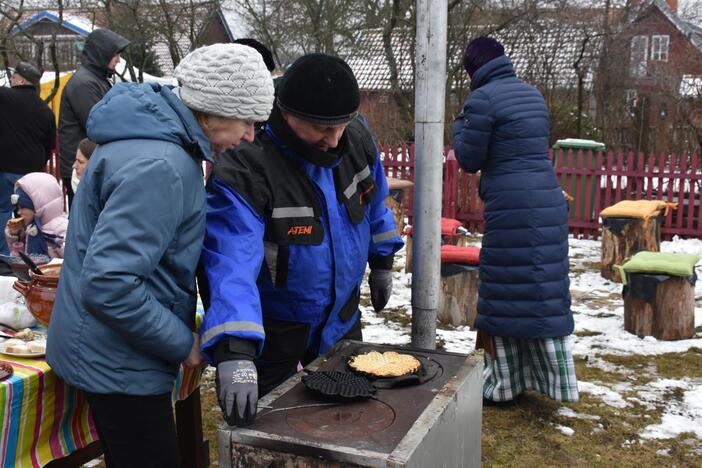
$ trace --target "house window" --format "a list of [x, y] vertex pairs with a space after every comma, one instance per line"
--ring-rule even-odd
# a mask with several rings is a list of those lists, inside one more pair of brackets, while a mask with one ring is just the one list
[[653, 35], [651, 39], [651, 60], [667, 62], [668, 61], [669, 39], [669, 35]]
[[632, 116], [635, 115], [637, 103], [637, 91], [632, 89], [627, 89], [625, 92], [625, 104], [627, 112]]
[[646, 77], [647, 68], [648, 36], [639, 35], [633, 37], [631, 41], [630, 62], [630, 76], [636, 78]]

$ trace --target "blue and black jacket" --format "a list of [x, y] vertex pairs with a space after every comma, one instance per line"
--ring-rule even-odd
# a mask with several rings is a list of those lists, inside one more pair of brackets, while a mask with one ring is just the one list
[[202, 329], [202, 349], [211, 362], [217, 362], [216, 345], [225, 338], [247, 340], [256, 355], [259, 369], [275, 362], [304, 363], [327, 351], [359, 324], [360, 287], [367, 263], [373, 268], [391, 268], [394, 253], [403, 246], [392, 213], [385, 205], [388, 187], [376, 146], [364, 120], [359, 117], [350, 123], [334, 152], [324, 152], [302, 142], [285, 123], [278, 110], [274, 109], [271, 119], [254, 143], [244, 143], [220, 158], [215, 165], [213, 176], [208, 185], [207, 231], [201, 261], [208, 286], [200, 288], [208, 307]]

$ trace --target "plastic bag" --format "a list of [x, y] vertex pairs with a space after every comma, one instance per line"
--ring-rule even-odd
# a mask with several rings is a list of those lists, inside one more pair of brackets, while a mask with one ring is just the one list
[[16, 330], [33, 327], [37, 325], [36, 319], [34, 317], [29, 311], [25, 305], [12, 302], [8, 302], [0, 305], [0, 323], [8, 326]]

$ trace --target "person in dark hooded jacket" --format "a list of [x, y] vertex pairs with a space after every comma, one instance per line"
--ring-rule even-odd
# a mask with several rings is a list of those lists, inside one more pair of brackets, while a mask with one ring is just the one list
[[478, 346], [486, 349], [483, 396], [489, 401], [502, 402], [512, 400], [526, 389], [539, 391], [558, 401], [574, 401], [578, 399], [577, 384], [569, 337], [574, 327], [569, 291], [567, 210], [560, 185], [549, 157], [549, 114], [544, 99], [538, 90], [517, 78], [514, 69], [501, 44], [493, 38], [479, 37], [467, 45], [463, 64], [471, 79], [469, 96], [453, 127], [453, 146], [456, 156], [464, 170], [473, 173], [481, 171], [479, 194], [485, 205], [484, 216], [485, 221], [479, 268], [480, 284], [475, 326], [478, 330]]
[[73, 191], [71, 187], [72, 167], [79, 142], [86, 137], [86, 127], [89, 113], [92, 108], [110, 89], [112, 85], [110, 80], [120, 59], [120, 55], [130, 43], [127, 39], [116, 33], [107, 29], [96, 29], [87, 36], [82, 54], [82, 65], [73, 75], [65, 86], [61, 98], [59, 118], [60, 172], [63, 184], [67, 191], [70, 206], [73, 199]]

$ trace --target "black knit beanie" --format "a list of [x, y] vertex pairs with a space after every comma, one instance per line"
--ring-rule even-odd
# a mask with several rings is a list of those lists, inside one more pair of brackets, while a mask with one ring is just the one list
[[357, 116], [360, 103], [360, 94], [358, 84], [349, 65], [340, 58], [318, 53], [303, 56], [296, 60], [284, 74], [277, 91], [277, 105], [283, 111], [309, 122], [324, 125], [338, 125], [348, 122]]
[[500, 56], [504, 55], [504, 49], [501, 43], [495, 39], [487, 36], [482, 36], [471, 41], [465, 49], [463, 61], [464, 67], [468, 74], [472, 77], [479, 68], [488, 62]]

